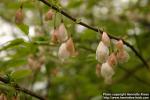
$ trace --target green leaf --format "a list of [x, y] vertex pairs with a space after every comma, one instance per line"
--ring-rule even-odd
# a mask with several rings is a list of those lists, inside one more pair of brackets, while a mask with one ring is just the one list
[[83, 0], [72, 0], [74, 1], [70, 0], [68, 6], [68, 8], [75, 8], [80, 6], [83, 2]]
[[18, 24], [20, 25], [16, 25], [26, 34], [24, 35], [28, 35], [29, 31], [29, 26], [28, 26], [24, 24]]
[[19, 58], [21, 59], [13, 59], [6, 61], [0, 61], [0, 72], [3, 71], [11, 69], [9, 68], [14, 68], [22, 66], [26, 64], [27, 64], [27, 63], [26, 59]]
[[32, 71], [28, 69], [23, 69], [25, 70], [20, 70], [16, 71], [11, 74], [11, 78], [16, 80], [24, 78], [30, 75], [31, 75]]
[[17, 39], [9, 41], [7, 45], [2, 47], [1, 49], [0, 47], [0, 51], [5, 50], [11, 47], [24, 43], [24, 40], [20, 38], [17, 38]]
[[0, 83], [0, 90], [5, 90], [10, 91], [11, 90], [12, 91], [14, 89], [7, 84]]
[[86, 41], [93, 41], [94, 39], [94, 42], [97, 38], [97, 34], [95, 34], [95, 32], [89, 29], [87, 29], [82, 32], [80, 38], [81, 36], [81, 40]]

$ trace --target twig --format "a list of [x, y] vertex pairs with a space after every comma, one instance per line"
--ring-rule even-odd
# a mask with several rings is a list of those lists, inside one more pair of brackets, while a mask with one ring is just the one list
[[[124, 40], [120, 38], [113, 36], [109, 34], [109, 37], [112, 39], [118, 40], [121, 39], [125, 45], [129, 47], [135, 54], [142, 62], [148, 70], [149, 69], [150, 69], [149, 65], [148, 64], [145, 60], [140, 54], [134, 47]], [[44, 3], [46, 5], [57, 11], [68, 18], [74, 22], [77, 22], [77, 19], [73, 17], [64, 11], [60, 9], [56, 6], [51, 3], [47, 2], [49, 1], [43, 0], [38, 0]], [[79, 22], [76, 24], [79, 24], [83, 26], [96, 32], [100, 32], [102, 35], [103, 31], [97, 28], [90, 26], [83, 22]]]
[[[25, 88], [21, 87], [17, 84], [12, 84], [12, 87], [16, 89], [17, 90], [29, 95], [39, 99], [40, 100], [47, 100], [45, 98], [39, 95], [38, 95], [35, 93]], [[11, 83], [8, 79], [1, 76], [0, 77], [0, 81], [6, 84], [10, 84]]]

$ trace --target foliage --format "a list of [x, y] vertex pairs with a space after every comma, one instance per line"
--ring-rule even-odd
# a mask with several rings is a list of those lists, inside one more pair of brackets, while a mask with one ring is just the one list
[[[18, 36], [14, 36], [14, 39], [9, 41], [5, 43], [0, 46], [0, 54], [4, 54], [0, 58], [0, 76], [7, 76], [11, 81], [31, 90], [36, 92], [36, 93], [48, 98], [48, 100], [97, 100], [101, 99], [103, 92], [150, 92], [150, 81], [149, 83], [150, 75], [149, 70], [145, 68], [146, 67], [142, 63], [130, 48], [126, 47], [130, 56], [129, 61], [116, 67], [115, 71], [115, 75], [113, 77], [113, 83], [110, 85], [106, 85], [103, 78], [101, 77], [98, 78], [95, 73], [96, 65], [98, 63], [95, 58], [96, 54], [96, 49], [99, 43], [100, 39], [99, 33], [97, 33], [78, 24], [78, 23], [83, 22], [87, 23], [88, 25], [97, 27], [101, 29], [114, 36], [120, 37], [124, 39], [133, 45], [147, 61], [149, 64], [149, 55], [150, 47], [149, 42], [150, 38], [149, 34], [150, 30], [150, 1], [148, 0], [79, 0], [47, 0], [47, 1], [64, 10], [74, 17], [76, 17], [78, 21], [74, 22], [54, 10], [53, 11], [54, 15], [52, 20], [48, 21], [44, 21], [44, 15], [50, 8], [38, 0], [16, 0], [0, 0], [0, 18], [11, 25], [17, 27], [19, 31], [23, 36], [27, 38], [26, 40]], [[57, 29], [63, 20], [68, 33], [72, 38], [74, 42], [77, 55], [65, 60], [65, 62], [61, 62], [57, 54], [61, 43], [55, 44], [51, 43], [51, 38], [52, 31], [56, 27]], [[18, 91], [14, 92], [15, 90], [11, 88], [11, 84], [0, 84], [0, 93], [3, 92], [8, 96], [20, 95], [21, 100], [36, 100], [36, 98], [30, 96]], [[17, 25], [15, 22], [15, 13], [23, 2], [23, 11], [25, 15], [24, 23]], [[2, 34], [0, 33], [0, 39]]]

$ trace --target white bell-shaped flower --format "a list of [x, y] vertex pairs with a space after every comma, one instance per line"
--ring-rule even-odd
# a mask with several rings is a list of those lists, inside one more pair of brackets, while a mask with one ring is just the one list
[[59, 32], [58, 37], [59, 42], [63, 42], [67, 40], [68, 38], [68, 34], [64, 24], [62, 22], [58, 29]]
[[72, 38], [71, 37], [64, 43], [62, 43], [59, 49], [58, 53], [58, 57], [63, 61], [69, 57], [70, 56], [74, 56], [76, 54], [74, 44]]
[[124, 48], [123, 42], [124, 41], [120, 40], [116, 42], [116, 46], [118, 50], [123, 50]]
[[106, 62], [102, 64], [101, 69], [101, 75], [104, 79], [106, 84], [111, 84], [112, 80], [112, 77], [115, 73], [113, 67], [112, 69], [112, 65], [111, 67], [108, 62]]
[[105, 61], [108, 59], [109, 53], [109, 48], [101, 41], [98, 46], [96, 52], [96, 59], [101, 63], [107, 62]]
[[71, 37], [66, 41], [66, 47], [69, 52], [71, 56], [75, 55], [76, 51], [75, 53], [75, 49], [73, 41]]
[[124, 63], [128, 61], [129, 57], [128, 53], [126, 53], [128, 52], [124, 50], [120, 50], [118, 51], [116, 57], [117, 55], [117, 59], [118, 63]]
[[108, 61], [109, 65], [113, 67], [117, 65], [117, 59], [115, 53], [111, 53], [109, 57], [108, 58], [107, 63]]
[[127, 52], [124, 48], [124, 45], [122, 40], [118, 40], [120, 41], [117, 41], [116, 46], [118, 50], [117, 54], [116, 55], [118, 62], [119, 63], [124, 63], [128, 61], [129, 57], [129, 56]]
[[51, 34], [51, 42], [53, 43], [57, 43], [58, 41], [58, 37], [59, 33], [58, 29], [56, 29], [52, 31]]
[[60, 47], [59, 46], [58, 56], [61, 61], [64, 62], [65, 58], [66, 59], [70, 56], [70, 52], [68, 51], [66, 47], [66, 43], [62, 43]]

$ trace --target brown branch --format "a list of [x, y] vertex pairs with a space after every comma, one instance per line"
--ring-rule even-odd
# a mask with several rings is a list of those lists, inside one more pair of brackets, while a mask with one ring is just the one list
[[[16, 89], [14, 90], [17, 90], [29, 95], [39, 99], [40, 100], [47, 100], [45, 98], [27, 89], [19, 86], [18, 84], [12, 84], [12, 87]], [[8, 79], [1, 76], [0, 77], [0, 81], [6, 84], [10, 84], [11, 83]]]
[[[46, 0], [38, 0], [40, 1], [44, 3], [44, 4], [57, 11], [68, 18], [74, 22], [77, 22], [77, 19], [73, 17], [64, 11], [60, 9], [56, 6], [51, 3], [50, 3]], [[148, 70], [149, 69], [150, 69], [149, 65], [148, 64], [142, 56], [143, 55], [139, 55], [141, 54], [130, 44], [124, 40], [122, 39], [124, 44], [130, 48], [135, 54], [142, 62]], [[100, 32], [102, 35], [103, 31], [97, 28], [90, 26], [83, 22], [79, 22], [76, 24], [79, 24], [83, 26], [96, 32]], [[120, 38], [116, 37], [109, 34], [109, 37], [112, 39], [118, 40], [122, 38]]]

